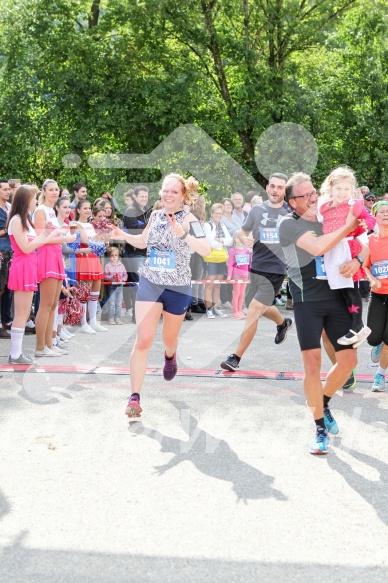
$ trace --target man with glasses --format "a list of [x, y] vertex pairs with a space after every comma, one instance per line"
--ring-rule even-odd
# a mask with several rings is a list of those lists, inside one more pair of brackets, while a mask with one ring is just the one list
[[[293, 212], [284, 219], [280, 226], [280, 243], [285, 253], [292, 296], [294, 303], [294, 311], [298, 337], [304, 365], [304, 390], [307, 402], [312, 412], [316, 426], [315, 438], [310, 448], [311, 454], [326, 454], [329, 441], [328, 433], [337, 434], [339, 430], [338, 425], [330, 412], [329, 401], [336, 391], [344, 385], [357, 363], [357, 354], [354, 348], [337, 344], [337, 339], [348, 332], [352, 319], [340, 290], [331, 290], [324, 273], [323, 254], [334, 246], [356, 227], [357, 221], [350, 210], [345, 225], [328, 234], [322, 235], [322, 224], [317, 221], [318, 197], [309, 176], [303, 173], [295, 173], [288, 181], [286, 187], [286, 199]], [[324, 330], [334, 348], [336, 361], [328, 373], [323, 387], [320, 377], [321, 369], [321, 335]], [[356, 257], [342, 265], [339, 272], [345, 277], [350, 277], [360, 268], [360, 262]], [[362, 260], [368, 256], [367, 248], [363, 249], [360, 254]]]
[[[251, 282], [246, 298], [246, 304], [249, 305], [244, 327], [237, 350], [220, 364], [223, 369], [233, 372], [238, 368], [241, 358], [251, 343], [255, 335], [259, 319], [262, 315], [271, 320], [277, 325], [277, 332], [275, 338], [275, 344], [280, 344], [285, 341], [287, 334], [293, 323], [292, 318], [284, 318], [273, 303], [275, 295], [280, 290], [286, 271], [284, 254], [279, 243], [279, 225], [290, 210], [284, 201], [287, 176], [276, 172], [269, 177], [269, 183], [266, 187], [268, 200], [261, 204], [253, 206], [242, 227], [246, 234], [245, 243], [247, 247], [253, 246], [253, 250], [250, 276]], [[252, 237], [248, 235], [252, 232]]]

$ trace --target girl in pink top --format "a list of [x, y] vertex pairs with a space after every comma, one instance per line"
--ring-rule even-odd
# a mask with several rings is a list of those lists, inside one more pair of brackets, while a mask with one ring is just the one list
[[[233, 236], [233, 247], [229, 250], [228, 267], [228, 280], [233, 279], [247, 281], [251, 262], [251, 250], [245, 247], [243, 241], [244, 233], [240, 230], [236, 230]], [[233, 311], [232, 317], [236, 319], [245, 319], [246, 317], [242, 310], [247, 283], [239, 282], [236, 281], [233, 285], [233, 297], [232, 301]]]
[[[324, 255], [324, 266], [328, 281], [331, 289], [340, 289], [347, 305], [349, 311], [352, 316], [352, 327], [346, 335], [337, 340], [340, 345], [352, 345], [356, 347], [366, 340], [371, 331], [368, 327], [363, 325], [362, 316], [362, 301], [358, 286], [359, 279], [368, 278], [362, 266], [363, 261], [359, 256], [363, 246], [357, 237], [365, 233], [365, 228], [359, 226], [345, 239]], [[346, 167], [338, 167], [325, 180], [321, 188], [321, 193], [330, 197], [328, 201], [323, 203], [319, 210], [323, 223], [323, 234], [331, 233], [344, 224], [351, 207], [354, 216], [365, 221], [368, 230], [373, 229], [377, 221], [364, 207], [363, 200], [357, 199], [357, 185], [355, 176], [352, 170]], [[339, 272], [340, 264], [354, 258], [360, 259], [360, 267], [352, 278], [344, 278]]]

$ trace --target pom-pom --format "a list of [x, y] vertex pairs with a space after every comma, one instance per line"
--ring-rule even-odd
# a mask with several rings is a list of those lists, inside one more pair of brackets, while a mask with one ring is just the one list
[[69, 248], [73, 251], [76, 252], [79, 248], [81, 243], [80, 236], [80, 231], [77, 230], [73, 233], [76, 235], [76, 239], [74, 242], [66, 243]]
[[93, 252], [97, 257], [101, 257], [105, 253], [106, 249], [106, 244], [102, 241], [98, 241], [94, 239], [88, 239], [87, 244], [87, 245]]

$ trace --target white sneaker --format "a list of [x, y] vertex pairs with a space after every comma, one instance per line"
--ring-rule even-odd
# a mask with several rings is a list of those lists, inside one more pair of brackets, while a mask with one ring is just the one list
[[69, 351], [67, 346], [62, 342], [57, 340], [56, 348], [57, 348], [62, 351], [63, 354], [69, 354]]
[[353, 335], [349, 337], [346, 335], [342, 337], [337, 340], [338, 344], [348, 346], [352, 346], [352, 348], [356, 348], [364, 342], [371, 332], [371, 328], [364, 326], [359, 332], [355, 332], [351, 328], [349, 332]]
[[371, 333], [371, 329], [367, 326], [364, 326], [361, 330], [357, 335], [358, 336], [358, 340], [353, 344], [353, 348], [358, 348], [367, 338]]
[[79, 332], [86, 334], [96, 334], [96, 331], [87, 324], [80, 327]]
[[232, 304], [228, 301], [224, 303], [222, 303], [221, 302], [220, 307], [224, 309], [232, 309]]
[[35, 350], [35, 357], [54, 357], [61, 356], [49, 348], [46, 345], [43, 350]]
[[206, 317], [209, 319], [215, 319], [215, 315], [213, 313], [211, 309], [207, 309], [206, 312]]
[[97, 323], [93, 324], [90, 324], [90, 327], [96, 332], [108, 332], [108, 328], [104, 327]]
[[67, 332], [66, 330], [62, 329], [59, 336], [62, 339], [60, 340], [66, 341], [70, 340], [74, 335]]
[[66, 343], [66, 345], [69, 341], [69, 339], [65, 337], [62, 336], [62, 334], [58, 335], [57, 336], [57, 341], [61, 342], [62, 343]]
[[70, 329], [64, 326], [62, 328], [62, 333], [64, 330], [65, 334], [66, 334], [70, 336], [70, 337], [74, 337], [75, 335], [76, 334], [72, 333]]
[[275, 306], [283, 306], [287, 303], [281, 298], [276, 297], [275, 300]]
[[217, 308], [214, 308], [214, 311], [216, 315], [222, 318], [226, 318], [229, 316], [226, 314], [221, 310]]
[[53, 344], [51, 348], [50, 346], [50, 350], [56, 354], [56, 355], [61, 356], [67, 354], [69, 354], [69, 351], [60, 349], [58, 346], [54, 345]]

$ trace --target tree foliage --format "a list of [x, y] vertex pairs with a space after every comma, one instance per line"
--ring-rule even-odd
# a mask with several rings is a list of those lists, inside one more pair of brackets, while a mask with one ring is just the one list
[[[77, 180], [86, 181], [95, 194], [120, 183], [158, 180], [161, 173], [153, 169], [115, 168], [91, 168], [87, 162], [89, 156], [98, 153], [150, 153], [178, 127], [185, 124], [198, 125], [261, 184], [265, 184], [265, 177], [255, 163], [255, 145], [265, 130], [274, 124], [286, 122], [303, 125], [316, 139], [319, 149], [318, 165], [314, 175], [318, 183], [333, 166], [345, 162], [356, 170], [360, 182], [368, 183], [374, 191], [384, 192], [388, 178], [387, 150], [388, 130], [387, 107], [388, 59], [387, 11], [384, 2], [368, 0], [179, 0], [17, 0], [2, 0], [0, 18], [0, 73], [1, 77], [0, 118], [1, 175], [39, 181], [52, 175], [67, 187]], [[77, 154], [82, 162], [78, 168], [65, 168], [62, 157], [67, 154]], [[178, 163], [172, 156], [171, 166]]]

